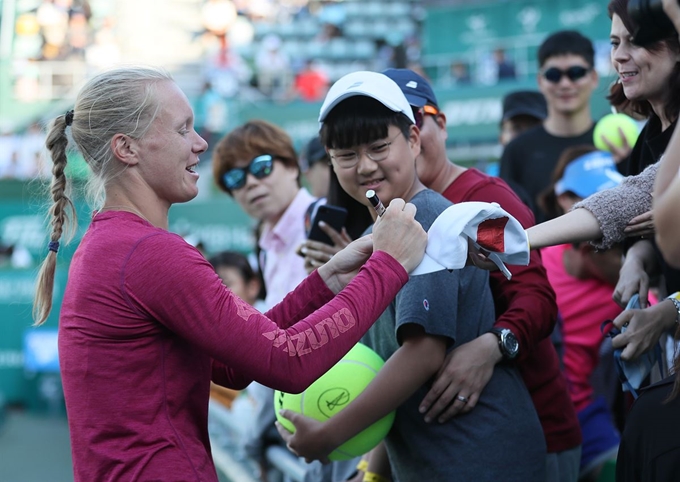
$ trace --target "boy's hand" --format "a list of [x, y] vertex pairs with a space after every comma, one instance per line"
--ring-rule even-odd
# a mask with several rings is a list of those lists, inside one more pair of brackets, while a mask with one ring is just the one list
[[330, 463], [328, 456], [335, 448], [329, 438], [325, 435], [323, 430], [324, 424], [316, 420], [288, 410], [283, 410], [278, 413], [292, 422], [295, 427], [295, 434], [288, 431], [279, 421], [275, 422], [275, 426], [291, 452], [300, 457], [304, 457], [307, 463], [318, 460], [325, 464]]

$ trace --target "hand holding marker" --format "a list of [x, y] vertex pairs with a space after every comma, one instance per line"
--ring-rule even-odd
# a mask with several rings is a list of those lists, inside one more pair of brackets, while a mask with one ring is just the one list
[[378, 197], [374, 190], [369, 190], [366, 192], [366, 196], [373, 207], [377, 211], [378, 216], [382, 216], [386, 209]]

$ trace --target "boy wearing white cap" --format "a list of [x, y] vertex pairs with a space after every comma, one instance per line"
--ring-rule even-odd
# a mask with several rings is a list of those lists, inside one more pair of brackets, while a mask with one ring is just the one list
[[[546, 482], [576, 482], [578, 475], [582, 440], [576, 413], [571, 402], [556, 350], [550, 339], [557, 317], [556, 301], [538, 252], [532, 252], [528, 266], [512, 266], [512, 280], [507, 280], [500, 271], [491, 272], [489, 281], [495, 305], [496, 321], [492, 330], [463, 345], [459, 345], [447, 355], [447, 360], [421, 405], [425, 417], [442, 422], [475, 409], [477, 397], [483, 391], [497, 363], [507, 359], [507, 352], [500, 334], [506, 332], [519, 342], [519, 350], [512, 362], [517, 366], [530, 393], [543, 428], [548, 452]], [[504, 181], [473, 168], [464, 168], [450, 161], [446, 151], [447, 130], [445, 113], [441, 111], [435, 93], [426, 79], [409, 69], [387, 69], [384, 73], [398, 84], [417, 116], [416, 120], [420, 131], [421, 153], [417, 161], [418, 176], [424, 184], [454, 203], [484, 202], [497, 203], [527, 228], [534, 225], [534, 217], [531, 211]], [[464, 405], [454, 397], [459, 394], [469, 397], [470, 401]], [[519, 112], [511, 108], [508, 113]]]
[[[503, 364], [496, 369], [475, 410], [446, 424], [426, 423], [418, 408], [432, 378], [441, 366], [448, 351], [490, 329], [494, 322], [494, 310], [486, 274], [470, 266], [462, 269], [437, 271], [412, 277], [363, 340], [388, 362], [365, 391], [333, 418], [322, 424], [288, 411], [283, 414], [297, 426], [294, 436], [278, 428], [291, 448], [305, 457], [323, 460], [335, 448], [393, 410], [397, 412], [395, 423], [384, 442], [395, 480], [418, 480], [545, 481], [545, 444], [539, 422], [527, 391], [516, 369], [509, 364]], [[421, 183], [416, 172], [415, 161], [420, 152], [420, 137], [410, 105], [396, 83], [384, 75], [370, 72], [356, 72], [341, 78], [330, 90], [320, 112], [321, 135], [340, 183], [346, 192], [372, 210], [365, 192], [373, 189], [386, 206], [394, 198], [401, 198], [417, 206], [416, 218], [426, 230], [451, 203]], [[368, 480], [381, 480], [385, 474], [372, 457]]]

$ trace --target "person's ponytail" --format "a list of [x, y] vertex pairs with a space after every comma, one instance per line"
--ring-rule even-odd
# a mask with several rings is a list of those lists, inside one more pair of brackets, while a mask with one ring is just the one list
[[51, 312], [56, 264], [56, 259], [60, 241], [64, 232], [71, 233], [73, 228], [77, 223], [76, 214], [73, 203], [67, 194], [67, 179], [65, 173], [67, 162], [67, 154], [68, 138], [65, 129], [71, 124], [74, 113], [70, 110], [67, 114], [57, 117], [50, 129], [46, 142], [46, 146], [50, 153], [53, 162], [52, 175], [53, 175], [50, 189], [52, 204], [49, 210], [49, 222], [51, 229], [48, 246], [48, 252], [42, 264], [37, 278], [33, 309], [33, 316], [35, 325], [42, 325]]

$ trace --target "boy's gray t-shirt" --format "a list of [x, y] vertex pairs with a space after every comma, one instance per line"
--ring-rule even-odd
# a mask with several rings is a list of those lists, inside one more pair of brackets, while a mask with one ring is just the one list
[[[528, 482], [545, 480], [545, 462], [546, 450], [543, 432], [528, 392], [517, 370], [511, 365], [499, 364], [475, 407], [470, 413], [457, 416], [447, 423], [426, 423], [417, 408], [431, 386], [431, 381], [419, 389], [397, 410], [394, 426], [385, 440], [395, 480], [402, 482], [418, 480], [458, 480]], [[447, 338], [450, 350], [489, 331], [493, 325], [495, 316], [487, 272], [473, 267], [467, 267], [460, 270], [446, 270], [412, 277], [362, 340], [386, 360], [400, 347], [399, 328], [406, 323], [420, 324], [427, 334]], [[441, 212], [452, 204], [433, 190], [423, 190], [410, 200], [417, 208], [416, 218], [426, 231]]]

